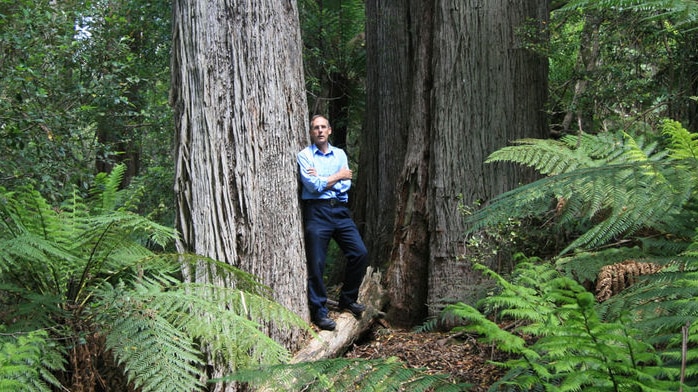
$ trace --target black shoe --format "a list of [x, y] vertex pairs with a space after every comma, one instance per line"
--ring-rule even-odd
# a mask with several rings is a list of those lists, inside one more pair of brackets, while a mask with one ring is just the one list
[[328, 317], [322, 317], [320, 318], [314, 319], [313, 322], [316, 326], [322, 330], [325, 330], [332, 331], [335, 329], [336, 325], [335, 321]]
[[358, 302], [352, 302], [354, 303], [346, 304], [342, 304], [340, 305], [340, 309], [345, 309], [350, 311], [355, 317], [360, 318], [362, 314], [366, 309], [366, 306], [362, 304], [356, 303]]

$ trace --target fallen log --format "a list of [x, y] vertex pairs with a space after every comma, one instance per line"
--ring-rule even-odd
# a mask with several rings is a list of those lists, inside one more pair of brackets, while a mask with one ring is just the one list
[[359, 292], [359, 302], [367, 306], [361, 318], [356, 318], [349, 311], [340, 312], [337, 308], [337, 303], [333, 301], [328, 301], [328, 307], [330, 311], [330, 315], [336, 322], [336, 327], [334, 331], [321, 331], [296, 353], [290, 362], [295, 363], [316, 361], [322, 359], [335, 358], [341, 356], [351, 345], [358, 338], [371, 327], [375, 320], [384, 317], [382, 310], [387, 302], [387, 295], [381, 284], [381, 274], [369, 267], [367, 270]]

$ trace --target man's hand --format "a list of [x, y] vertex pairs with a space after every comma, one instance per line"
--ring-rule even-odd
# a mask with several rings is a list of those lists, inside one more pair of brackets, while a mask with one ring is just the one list
[[352, 179], [353, 175], [353, 174], [352, 170], [349, 169], [345, 167], [345, 168], [340, 169], [340, 170], [337, 174], [339, 180], [348, 180]]
[[317, 176], [317, 172], [315, 168], [313, 167], [311, 167], [307, 169], [307, 174], [311, 176]]

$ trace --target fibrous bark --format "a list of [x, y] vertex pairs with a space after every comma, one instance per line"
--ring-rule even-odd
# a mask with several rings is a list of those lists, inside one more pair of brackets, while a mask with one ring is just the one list
[[[260, 277], [262, 282], [271, 287], [275, 300], [308, 320], [305, 260], [298, 192], [296, 153], [307, 144], [307, 111], [302, 67], [300, 30], [295, 2], [176, 0], [173, 5], [172, 103], [175, 110], [176, 132], [176, 169], [177, 227], [181, 234], [178, 249], [223, 261]], [[270, 336], [294, 350], [301, 337], [300, 331], [282, 331], [273, 324], [267, 326]], [[230, 285], [212, 276], [208, 269], [204, 265], [183, 271], [185, 278], [194, 281]], [[230, 369], [214, 369], [214, 377], [229, 373]]]
[[383, 2], [367, 1], [367, 100], [366, 123], [361, 142], [361, 161], [358, 185], [359, 212], [373, 265], [387, 265], [385, 281], [390, 297], [389, 320], [394, 324], [410, 325], [421, 322], [428, 313], [435, 314], [439, 307], [427, 308], [444, 301], [463, 300], [471, 303], [479, 294], [480, 276], [464, 261], [466, 225], [460, 206], [474, 206], [531, 179], [530, 172], [504, 165], [483, 165], [488, 155], [513, 140], [525, 137], [545, 137], [548, 133], [544, 108], [547, 90], [547, 60], [527, 49], [519, 34], [520, 28], [531, 28], [532, 20], [543, 26], [548, 16], [547, 1], [464, 0], [400, 1]]

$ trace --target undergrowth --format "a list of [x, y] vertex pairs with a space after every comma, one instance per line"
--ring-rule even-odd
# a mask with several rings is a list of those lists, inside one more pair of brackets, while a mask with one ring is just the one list
[[[139, 194], [118, 190], [126, 166], [117, 166], [112, 173], [99, 175], [89, 198], [83, 198], [76, 192], [59, 206], [53, 206], [33, 188], [0, 189], [0, 391], [94, 391], [98, 390], [183, 392], [217, 390], [223, 383], [238, 382], [290, 391], [362, 390], [401, 391], [463, 391], [467, 386], [453, 384], [444, 376], [432, 375], [421, 369], [412, 369], [395, 359], [372, 361], [340, 359], [290, 365], [291, 353], [263, 332], [265, 323], [272, 321], [281, 327], [299, 329], [312, 333], [310, 326], [297, 315], [272, 300], [271, 289], [259, 282], [258, 278], [227, 264], [198, 255], [157, 253], [176, 237], [176, 232], [131, 211]], [[183, 281], [181, 269], [204, 264], [228, 286]], [[211, 380], [208, 372], [217, 365], [235, 372], [229, 377]]]
[[[463, 303], [453, 304], [445, 308], [442, 317], [459, 320], [462, 324], [453, 331], [475, 333], [480, 339], [512, 355], [512, 359], [497, 364], [508, 371], [490, 390], [526, 391], [530, 390], [553, 391], [639, 391], [698, 390], [695, 385], [698, 380], [698, 354], [689, 349], [682, 363], [681, 353], [683, 343], [693, 348], [698, 342], [695, 313], [674, 314], [672, 320], [665, 320], [666, 313], [650, 313], [630, 308], [613, 318], [603, 318], [603, 309], [606, 305], [597, 304], [594, 295], [573, 279], [563, 276], [549, 264], [524, 261], [519, 264], [509, 280], [479, 264], [477, 268], [497, 282], [498, 290], [475, 307]], [[696, 286], [689, 290], [681, 279], [667, 278], [674, 283], [664, 286], [664, 295], [677, 298], [680, 292], [695, 292]], [[514, 321], [512, 329], [501, 329], [496, 320]], [[686, 338], [682, 338], [682, 327], [688, 328]], [[656, 328], [655, 322], [666, 321], [661, 328]]]
[[[455, 330], [475, 334], [483, 340], [512, 355], [512, 359], [499, 363], [508, 373], [490, 389], [521, 391], [698, 391], [698, 300], [698, 239], [697, 230], [698, 138], [675, 121], [665, 120], [658, 135], [634, 136], [626, 132], [570, 135], [558, 140], [527, 139], [493, 153], [487, 162], [505, 161], [530, 166], [545, 177], [501, 195], [467, 218], [473, 224], [469, 234], [516, 219], [536, 218], [574, 235], [558, 255], [547, 262], [522, 256], [511, 275], [505, 277], [481, 265], [475, 267], [497, 283], [496, 290], [474, 306], [460, 303], [447, 306], [441, 316], [462, 324]], [[651, 264], [656, 267], [650, 275], [634, 276], [605, 301], [599, 303], [590, 290], [603, 267], [625, 262]], [[514, 327], [503, 329], [497, 321], [503, 320]]]

